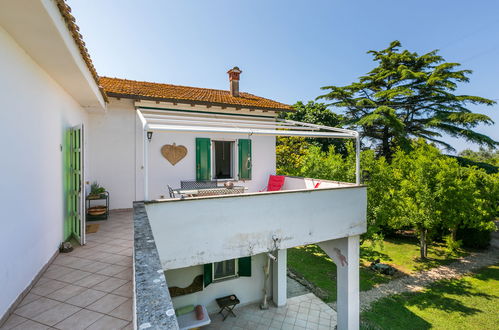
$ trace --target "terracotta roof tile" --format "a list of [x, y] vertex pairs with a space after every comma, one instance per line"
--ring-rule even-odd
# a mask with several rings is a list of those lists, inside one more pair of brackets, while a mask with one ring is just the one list
[[[85, 46], [85, 43], [82, 36], [79, 32], [79, 27], [75, 24], [76, 20], [71, 13], [71, 9], [69, 5], [63, 0], [55, 0], [55, 1], [60, 12], [63, 17], [68, 28], [77, 46], [84, 61], [97, 85], [99, 85], [99, 77], [96, 71], [89, 54], [88, 50]], [[100, 91], [105, 101], [108, 102], [107, 97], [103, 90], [101, 86], [99, 86]]]
[[235, 97], [231, 95], [230, 91], [193, 87], [181, 86], [169, 84], [146, 82], [122, 79], [117, 78], [101, 77], [100, 84], [108, 96], [157, 100], [174, 101], [191, 101], [194, 103], [234, 106], [280, 111], [292, 110], [291, 106], [247, 93], [241, 92], [239, 97]]

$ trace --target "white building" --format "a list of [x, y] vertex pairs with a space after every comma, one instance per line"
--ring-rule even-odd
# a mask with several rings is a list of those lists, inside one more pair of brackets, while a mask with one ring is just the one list
[[[38, 276], [57, 254], [60, 243], [72, 236], [85, 245], [85, 198], [91, 182], [97, 181], [110, 192], [110, 209], [131, 209], [135, 203], [136, 257], [153, 250], [152, 260], [161, 264], [170, 293], [159, 283], [157, 288], [143, 286], [140, 281], [151, 274], [146, 261], [136, 262], [135, 279], [136, 326], [149, 323], [160, 328], [177, 327], [175, 315], [168, 314], [168, 324], [143, 312], [143, 308], [155, 308], [143, 296], [153, 290], [176, 308], [191, 304], [202, 304], [212, 313], [217, 309], [215, 298], [234, 293], [243, 304], [263, 301], [265, 284], [268, 294], [277, 306], [286, 305], [286, 249], [316, 242], [338, 265], [338, 324], [340, 329], [357, 329], [359, 320], [358, 285], [359, 236], [366, 230], [366, 188], [358, 183], [345, 183], [287, 177], [280, 191], [265, 192], [269, 176], [275, 173], [275, 137], [279, 135], [359, 139], [355, 132], [277, 120], [280, 111], [294, 111], [288, 105], [239, 91], [239, 68], [229, 70], [229, 90], [217, 90], [99, 77], [96, 72], [69, 10], [63, 0], [1, 0], [0, 5], [0, 92], [4, 103], [1, 110], [0, 133], [2, 149], [0, 199], [3, 212], [0, 236], [0, 322], [8, 316]], [[195, 193], [181, 193], [170, 199], [168, 187], [181, 188], [181, 181], [207, 181], [216, 181], [219, 186], [228, 181], [243, 189], [239, 194], [199, 196]], [[267, 285], [263, 269], [267, 264], [271, 265]]]

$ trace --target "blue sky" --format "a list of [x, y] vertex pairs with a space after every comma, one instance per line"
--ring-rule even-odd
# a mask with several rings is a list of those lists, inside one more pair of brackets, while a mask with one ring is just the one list
[[[466, 1], [462, 0], [405, 1], [397, 0], [318, 1], [220, 0], [201, 1], [181, 0], [175, 1], [155, 0], [68, 0], [98, 72], [106, 76], [228, 90], [227, 70], [236, 65], [242, 69], [241, 90], [290, 104], [299, 100], [308, 101], [322, 94], [320, 86], [349, 84], [370, 70], [374, 63], [366, 52], [371, 49], [383, 49], [393, 40], [400, 40], [405, 48], [422, 54], [438, 48], [447, 61], [463, 63], [463, 67], [474, 71], [470, 83], [461, 86], [458, 92], [486, 97], [499, 101], [499, 0]], [[499, 104], [492, 107], [475, 107], [474, 111], [485, 113], [499, 123]], [[481, 127], [477, 130], [499, 140], [499, 130], [497, 125]], [[463, 141], [446, 138], [458, 151], [468, 147], [479, 148]]]

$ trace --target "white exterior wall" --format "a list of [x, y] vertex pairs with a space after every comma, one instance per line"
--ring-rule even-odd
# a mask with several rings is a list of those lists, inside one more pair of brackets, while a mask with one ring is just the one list
[[87, 122], [87, 115], [75, 101], [44, 71], [26, 53], [2, 27], [0, 27], [0, 97], [2, 101], [0, 125], [0, 149], [2, 153], [0, 164], [1, 179], [0, 202], [2, 228], [0, 232], [0, 317], [4, 314], [17, 297], [30, 283], [57, 250], [63, 236], [64, 206], [63, 179], [63, 154], [60, 148], [64, 143], [63, 139], [65, 130], [72, 126]]
[[[180, 180], [196, 180], [196, 137], [207, 138], [214, 140], [236, 141], [234, 156], [235, 160], [234, 169], [236, 176], [238, 167], [237, 160], [238, 156], [237, 149], [237, 139], [247, 139], [249, 136], [226, 134], [176, 133], [169, 133], [155, 132], [149, 147], [149, 199], [169, 198], [168, 194], [167, 185], [176, 188], [180, 188]], [[248, 192], [253, 192], [261, 190], [265, 188], [270, 174], [275, 174], [275, 137], [263, 136], [252, 136], [252, 179], [243, 181], [235, 181], [234, 185], [240, 185], [248, 187]], [[163, 145], [175, 143], [178, 145], [184, 145], [188, 151], [187, 156], [174, 166], [169, 163], [161, 154], [160, 150]]]
[[[90, 164], [92, 174], [88, 181], [96, 180], [110, 192], [110, 209], [131, 208], [133, 200], [144, 200], [143, 189], [143, 132], [136, 114], [134, 106], [131, 100], [118, 100], [112, 99], [106, 114], [90, 114], [89, 134], [92, 147], [89, 152]], [[248, 135], [180, 133], [155, 132], [149, 145], [149, 199], [169, 198], [167, 185], [176, 188], [180, 187], [180, 180], [196, 180], [196, 159], [195, 138], [200, 137], [206, 137], [215, 140], [236, 140], [242, 138], [247, 139]], [[275, 137], [269, 136], [252, 136], [252, 180], [234, 183], [248, 187], [248, 192], [258, 191], [265, 188], [270, 174], [275, 174]], [[161, 155], [160, 150], [163, 144], [173, 144], [186, 146], [188, 152], [185, 158], [173, 166]], [[237, 175], [237, 149], [235, 155], [235, 171]]]
[[165, 270], [185, 267], [198, 264], [203, 264], [247, 256], [265, 252], [275, 249], [273, 237], [279, 238], [277, 249], [284, 249], [339, 238], [363, 234], [366, 229], [366, 207], [367, 199], [365, 186], [347, 187], [292, 191], [283, 191], [215, 197], [204, 197], [172, 200], [146, 204], [147, 213], [162, 265]]
[[136, 200], [135, 191], [135, 150], [136, 146], [135, 135], [135, 113], [132, 100], [124, 100], [120, 101], [114, 101], [112, 105], [105, 114], [89, 114], [89, 121], [88, 137], [91, 147], [88, 153], [89, 162], [92, 169], [92, 175], [87, 179], [90, 183], [96, 181], [108, 190], [110, 194], [110, 208], [115, 209], [132, 208], [133, 201]]
[[[264, 253], [252, 257], [252, 277], [240, 277], [211, 283], [201, 291], [190, 294], [172, 298], [173, 303], [175, 308], [180, 308], [187, 305], [205, 305], [209, 313], [218, 312], [219, 309], [214, 299], [226, 296], [230, 294], [235, 294], [242, 303], [238, 306], [262, 301], [263, 297], [264, 277], [263, 268], [267, 261], [267, 257]], [[182, 288], [190, 285], [196, 276], [203, 274], [203, 265], [198, 265], [189, 267], [165, 271], [166, 280], [169, 287], [177, 286]], [[268, 290], [270, 297], [272, 292], [272, 282], [269, 278], [268, 285]]]

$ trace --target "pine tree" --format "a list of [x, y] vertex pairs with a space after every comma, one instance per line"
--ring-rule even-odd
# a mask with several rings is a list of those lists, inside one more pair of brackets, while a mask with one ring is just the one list
[[459, 83], [467, 83], [472, 70], [459, 70], [460, 64], [446, 62], [435, 50], [420, 56], [417, 53], [399, 49], [402, 44], [398, 41], [393, 41], [388, 48], [380, 51], [368, 51], [379, 65], [367, 74], [359, 78], [359, 81], [343, 87], [333, 86], [321, 87], [330, 92], [317, 98], [334, 101], [330, 105], [345, 109], [347, 124], [357, 129], [377, 147], [378, 153], [389, 158], [397, 147], [410, 148], [412, 138], [423, 138], [438, 144], [449, 150], [454, 149], [441, 139], [443, 133], [482, 145], [493, 147], [499, 144], [489, 137], [472, 130], [479, 124], [493, 124], [492, 120], [484, 114], [474, 113], [469, 109], [469, 105], [494, 105], [495, 101], [481, 97], [468, 95], [459, 95], [455, 93]]

